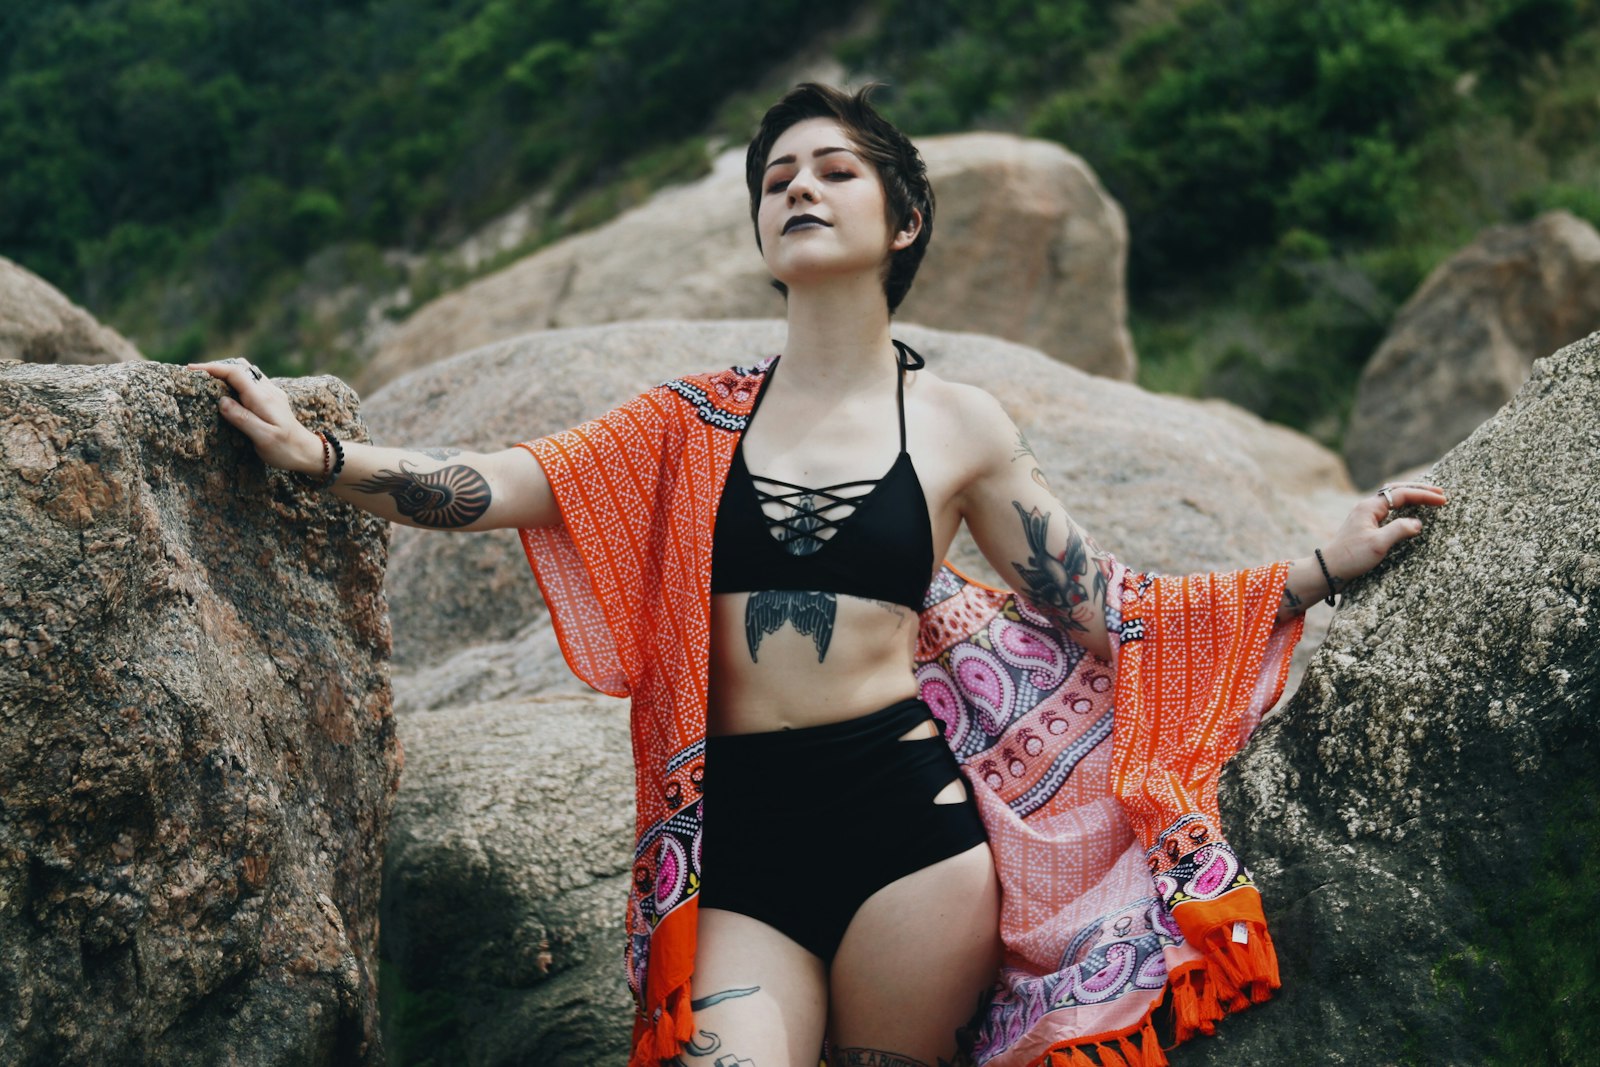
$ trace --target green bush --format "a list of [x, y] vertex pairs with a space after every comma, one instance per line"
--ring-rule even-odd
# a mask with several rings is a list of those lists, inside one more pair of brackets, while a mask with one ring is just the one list
[[[729, 0], [367, 0], [316, 5], [247, 0], [78, 0], [71, 4], [0, 4], [0, 248], [103, 316], [125, 316], [154, 351], [192, 351], [196, 314], [213, 341], [234, 330], [266, 330], [291, 354], [337, 334], [278, 319], [275, 304], [323, 249], [352, 244], [423, 251], [452, 241], [542, 185], [556, 197], [544, 239], [609, 217], [659, 187], [703, 172], [705, 137], [739, 140], [769, 101], [761, 79], [777, 60], [856, 11], [844, 0], [752, 6]], [[1150, 378], [1237, 396], [1337, 439], [1337, 416], [1376, 333], [1374, 310], [1397, 306], [1436, 262], [1483, 227], [1561, 206], [1600, 223], [1600, 0], [993, 0], [875, 0], [872, 27], [837, 50], [853, 69], [891, 82], [884, 110], [916, 134], [993, 126], [1058, 139], [1088, 160], [1129, 217], [1131, 310]], [[458, 270], [415, 279], [418, 291], [460, 282]], [[1257, 321], [1256, 339], [1235, 337], [1241, 315]]]
[[851, 12], [846, 0], [782, 1], [758, 8], [728, 0], [382, 0], [327, 5], [281, 4], [260, 0], [88, 0], [71, 5], [2, 5], [0, 55], [0, 248], [105, 314], [149, 280], [129, 261], [131, 234], [169, 231], [149, 269], [192, 275], [205, 287], [217, 330], [240, 326], [271, 279], [327, 243], [355, 240], [422, 247], [479, 225], [528, 192], [527, 182], [568, 170], [586, 176], [581, 187], [614, 182], [629, 159], [666, 151], [708, 123], [722, 101], [796, 46], [795, 25], [818, 31]]
[[[1600, 197], [1600, 7], [1594, 0], [1197, 0], [1185, 3], [1042, 4], [1033, 19], [999, 6], [889, 1], [875, 48], [856, 44], [848, 52], [900, 84], [896, 113], [925, 133], [991, 122], [1060, 141], [1086, 159], [1127, 213], [1132, 324], [1145, 385], [1227, 397], [1337, 443], [1361, 367], [1387, 330], [1389, 318], [1439, 260], [1487, 225], [1562, 206], [1592, 220]], [[993, 27], [1001, 18], [1014, 19], [1020, 34]]]

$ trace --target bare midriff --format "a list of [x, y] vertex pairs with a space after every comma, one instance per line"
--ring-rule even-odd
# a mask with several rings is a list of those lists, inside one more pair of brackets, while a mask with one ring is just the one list
[[826, 649], [820, 658], [815, 634], [802, 634], [790, 623], [761, 636], [754, 660], [746, 627], [747, 593], [726, 593], [711, 597], [711, 625], [708, 733], [713, 736], [795, 729], [854, 719], [917, 694], [912, 665], [918, 628], [918, 614], [906, 606], [838, 594]]

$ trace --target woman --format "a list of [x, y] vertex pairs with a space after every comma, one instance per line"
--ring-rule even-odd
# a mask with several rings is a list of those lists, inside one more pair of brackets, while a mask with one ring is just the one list
[[[633, 1063], [812, 1065], [826, 1035], [834, 1064], [934, 1065], [957, 1056], [957, 1032], [993, 983], [1000, 960], [1000, 885], [973, 797], [912, 675], [922, 596], [961, 523], [1012, 587], [1082, 648], [1110, 660], [1107, 602], [1113, 567], [1043, 482], [1014, 424], [984, 390], [941, 380], [890, 335], [890, 316], [909, 288], [931, 234], [935, 202], [917, 151], [858, 94], [803, 84], [768, 111], [746, 160], [757, 245], [788, 306], [783, 356], [762, 366], [676, 381], [581, 429], [489, 455], [430, 453], [336, 442], [299, 425], [282, 392], [245, 365], [203, 365], [238, 391], [221, 409], [270, 465], [327, 478], [340, 498], [399, 523], [453, 530], [521, 528], [574, 669], [598, 687], [635, 696], [635, 753], [640, 762], [640, 863], [630, 915], [630, 979], [640, 1000]], [[1436, 488], [1408, 485], [1357, 508], [1320, 554], [1278, 567], [1273, 602], [1285, 620], [1374, 566], [1394, 544], [1421, 531], [1415, 518], [1382, 523], [1390, 507], [1445, 502]], [[630, 492], [640, 498], [601, 517], [592, 499]], [[611, 522], [635, 523], [630, 532], [607, 534]], [[708, 493], [683, 488], [701, 476]]]

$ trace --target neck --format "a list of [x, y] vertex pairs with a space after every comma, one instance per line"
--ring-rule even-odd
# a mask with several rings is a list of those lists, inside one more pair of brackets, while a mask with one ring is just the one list
[[793, 289], [789, 292], [783, 378], [789, 387], [802, 382], [806, 388], [832, 391], [877, 388], [880, 382], [897, 374], [895, 355], [890, 337], [890, 320], [881, 284], [874, 277], [870, 286], [861, 283]]

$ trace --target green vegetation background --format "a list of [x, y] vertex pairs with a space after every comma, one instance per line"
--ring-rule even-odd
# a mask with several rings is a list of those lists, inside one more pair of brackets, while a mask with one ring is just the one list
[[[872, 3], [709, 0], [38, 0], [0, 5], [0, 251], [48, 279], [160, 360], [244, 353], [275, 373], [354, 370], [350, 334], [377, 298], [406, 285], [396, 316], [467, 277], [442, 250], [512, 205], [541, 192], [540, 226], [524, 245], [476, 267], [481, 272], [706, 170], [708, 148], [745, 138], [773, 92], [772, 66], [823, 39], [851, 72], [891, 82], [884, 110], [918, 135], [985, 127], [1056, 139], [1085, 157], [1129, 214], [1131, 320], [1146, 387], [1229, 399], [1338, 444], [1359, 371], [1399, 307], [1431, 268], [1485, 227], [1562, 206], [1600, 226], [1600, 0], [989, 0], [876, 0]], [[1505, 976], [1493, 1000], [1475, 1005], [1499, 1019], [1501, 1062], [1521, 1062], [1542, 1044], [1549, 1063], [1594, 1063], [1600, 1043], [1593, 864], [1558, 864], [1510, 899], [1539, 936], [1485, 947], [1468, 970]], [[460, 1023], [435, 991], [385, 973], [389, 1026], [400, 1060], [451, 1062]], [[1553, 1003], [1537, 978], [1552, 967], [1565, 974]], [[1561, 943], [1591, 947], [1562, 958]], [[1580, 822], [1593, 837], [1592, 804]]]
[[1129, 213], [1132, 328], [1148, 388], [1231, 399], [1337, 445], [1360, 367], [1426, 271], [1484, 227], [1561, 206], [1600, 224], [1600, 0], [1131, 0], [775, 2], [755, 6], [727, 0], [78, 0], [0, 6], [0, 251], [43, 275], [160, 360], [243, 353], [277, 373], [353, 370], [352, 330], [380, 295], [409, 287], [388, 313], [399, 317], [469, 273], [440, 251], [536, 190], [547, 194], [534, 237], [475, 272], [609, 217], [662, 185], [704, 173], [706, 143], [738, 143], [771, 95], [762, 78], [775, 64], [830, 31], [847, 69], [891, 82], [885, 110], [915, 134], [995, 127], [1058, 140], [1085, 157]]

